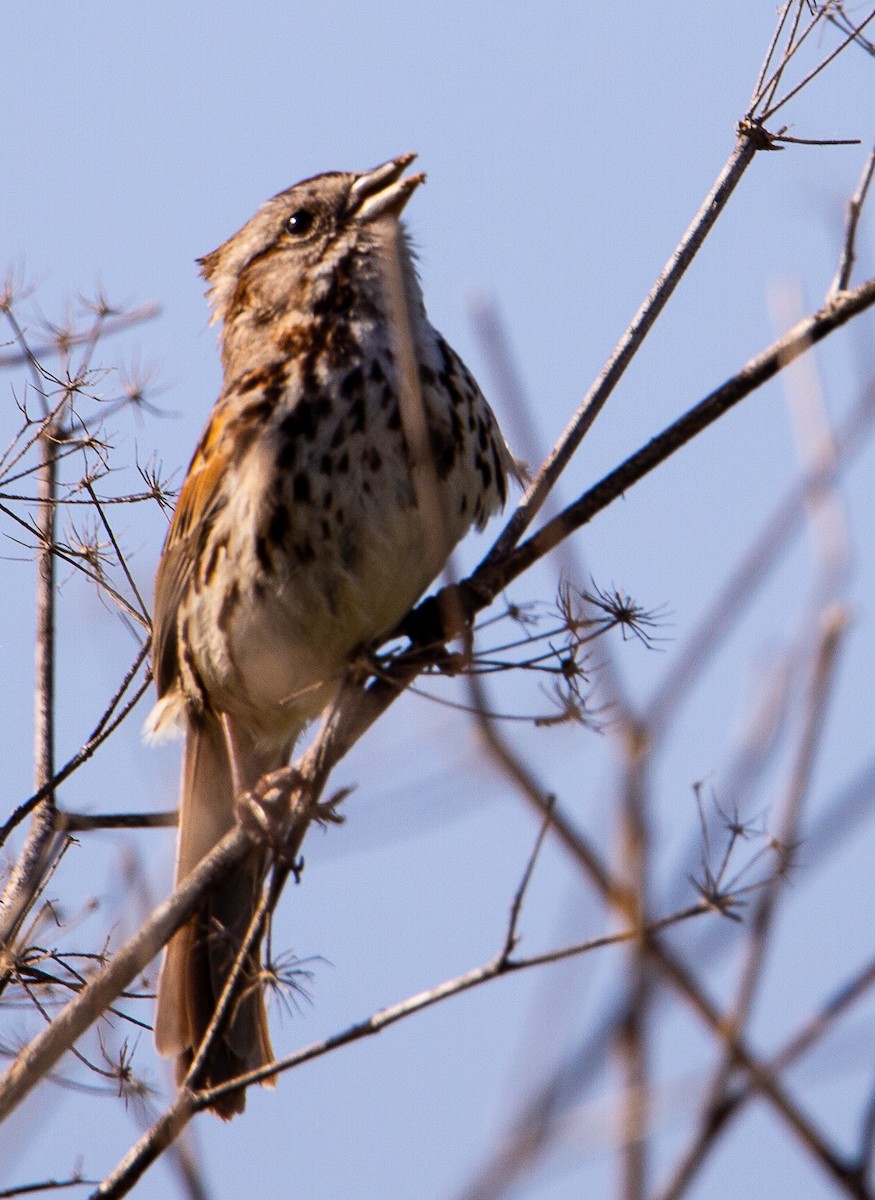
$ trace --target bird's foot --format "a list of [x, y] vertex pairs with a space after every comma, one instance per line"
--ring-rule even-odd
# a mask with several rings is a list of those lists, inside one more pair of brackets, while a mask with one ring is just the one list
[[293, 801], [301, 792], [305, 783], [299, 771], [289, 766], [265, 774], [253, 788], [239, 795], [235, 803], [237, 819], [248, 835], [253, 841], [271, 850], [275, 856], [281, 857], [288, 838], [293, 812]]

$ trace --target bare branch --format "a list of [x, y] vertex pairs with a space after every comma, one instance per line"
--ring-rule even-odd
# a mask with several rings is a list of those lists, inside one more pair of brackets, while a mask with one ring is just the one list
[[484, 561], [484, 568], [500, 563], [532, 522], [553, 486], [617, 384], [724, 208], [759, 147], [758, 140], [746, 128], [741, 130], [734, 150], [690, 226], [567, 427], [533, 480], [520, 504]]
[[[57, 355], [68, 353], [70, 348], [95, 344], [95, 329], [91, 329], [68, 335], [62, 342], [56, 337], [44, 342], [38, 342], [30, 347], [29, 351], [22, 351], [10, 354], [0, 354], [0, 369], [28, 364], [31, 357], [41, 360]], [[147, 303], [126, 312], [108, 316], [100, 322], [99, 335], [101, 339], [119, 332], [124, 332], [159, 316], [161, 312], [160, 306], [154, 303]]]
[[507, 585], [606, 507], [757, 388], [775, 376], [783, 367], [875, 302], [875, 279], [871, 279], [853, 291], [841, 293], [816, 313], [804, 319], [780, 339], [747, 363], [738, 374], [721, 386], [603, 479], [526, 541], [499, 557], [493, 548], [471, 577], [459, 585], [467, 591], [475, 609], [483, 608]]
[[868, 157], [856, 190], [848, 203], [846, 219], [845, 234], [840, 262], [836, 275], [827, 294], [828, 299], [848, 288], [856, 259], [857, 232], [862, 211], [875, 171], [875, 145]]
[[[560, 961], [608, 946], [622, 943], [640, 935], [640, 930], [622, 931], [529, 958], [508, 958], [504, 948], [488, 963], [426, 991], [419, 993], [374, 1014], [340, 1032], [278, 1059], [272, 1064], [247, 1073], [227, 1084], [193, 1093], [182, 1087], [171, 1106], [125, 1157], [92, 1195], [92, 1200], [114, 1200], [125, 1195], [195, 1114], [232, 1090], [267, 1080], [351, 1043], [377, 1034], [401, 1020], [469, 990], [506, 975]], [[654, 923], [654, 931], [662, 929], [706, 912], [706, 906], [697, 905]]]
[[147, 674], [131, 698], [121, 708], [113, 719], [116, 708], [141, 667], [150, 649], [150, 640], [146, 639], [116, 692], [91, 734], [78, 752], [40, 789], [16, 808], [0, 829], [0, 847], [4, 844], [9, 835], [40, 803], [50, 791], [55, 789], [95, 753], [101, 744], [114, 732], [139, 702], [151, 683], [151, 673]]

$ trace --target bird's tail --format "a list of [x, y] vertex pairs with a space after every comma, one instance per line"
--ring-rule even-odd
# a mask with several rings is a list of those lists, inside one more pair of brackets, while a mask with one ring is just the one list
[[[154, 1042], [161, 1055], [176, 1058], [177, 1082], [183, 1081], [209, 1025], [256, 908], [264, 879], [265, 855], [256, 849], [204, 900], [198, 913], [173, 936], [166, 949], [159, 978]], [[215, 717], [206, 716], [187, 730], [182, 775], [176, 875], [177, 886], [235, 823], [234, 796], [228, 749], [221, 724]], [[211, 1047], [204, 1070], [198, 1081], [202, 1086], [216, 1086], [274, 1060], [260, 974], [260, 942], [244, 966], [226, 1021]], [[211, 1107], [225, 1120], [245, 1109], [245, 1092], [229, 1092]], [[254, 782], [263, 772], [284, 765], [280, 761], [264, 763], [247, 773]]]

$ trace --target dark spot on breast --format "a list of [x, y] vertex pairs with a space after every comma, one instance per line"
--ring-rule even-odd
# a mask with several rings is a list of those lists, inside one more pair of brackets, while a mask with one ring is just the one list
[[303, 472], [298, 472], [294, 478], [292, 488], [293, 498], [296, 503], [311, 503], [311, 487], [309, 475]]
[[332, 490], [328, 489], [323, 496], [322, 505], [323, 509], [327, 511], [331, 508], [334, 499]]
[[356, 366], [346, 374], [341, 383], [340, 388], [340, 393], [343, 398], [348, 399], [357, 393], [361, 392], [363, 386], [364, 380], [363, 372], [360, 366]]
[[285, 505], [280, 504], [275, 507], [270, 520], [267, 533], [268, 539], [275, 544], [281, 544], [289, 530], [290, 526], [290, 519], [288, 511]]
[[330, 475], [332, 468], [332, 460], [330, 454], [323, 454], [320, 459], [319, 468], [320, 474], [326, 475]]
[[369, 376], [372, 381], [379, 382], [385, 380], [385, 374], [379, 361], [376, 359], [372, 361], [369, 370]]
[[436, 380], [436, 373], [431, 367], [424, 363], [420, 363], [419, 368], [419, 374], [421, 382], [427, 385], [433, 385]]
[[281, 445], [276, 459], [279, 472], [284, 473], [288, 471], [295, 465], [297, 458], [297, 443], [289, 438], [285, 438]]
[[262, 419], [267, 417], [286, 392], [288, 386], [286, 360], [281, 360], [244, 372], [239, 378], [223, 390], [232, 393], [236, 396], [249, 393], [257, 390], [261, 392], [261, 396], [249, 404], [237, 414], [236, 420]]
[[445, 480], [455, 464], [457, 442], [450, 430], [441, 425], [429, 425], [429, 440], [434, 465], [440, 480]]
[[487, 449], [488, 441], [488, 431], [486, 423], [481, 417], [477, 424], [477, 435], [478, 445], [481, 451], [485, 451]]
[[375, 446], [372, 446], [367, 455], [367, 463], [371, 470], [375, 472], [379, 471], [382, 465], [382, 458], [378, 450]]
[[397, 400], [392, 396], [392, 404], [387, 417], [386, 428], [392, 431], [398, 431], [401, 427], [401, 418], [400, 409]]
[[338, 424], [335, 430], [330, 443], [332, 449], [337, 449], [345, 440], [347, 435], [344, 423], [341, 420]]
[[341, 539], [339, 548], [341, 564], [349, 571], [355, 571], [361, 559], [360, 547], [351, 530]]
[[307, 564], [313, 561], [316, 557], [315, 551], [309, 539], [305, 539], [302, 541], [294, 544], [293, 549], [294, 557], [302, 564]]
[[350, 429], [350, 433], [362, 432], [365, 428], [365, 405], [363, 397], [360, 394], [352, 404], [349, 410], [352, 422]]
[[330, 412], [332, 407], [330, 401], [322, 395], [303, 397], [289, 415], [284, 418], [279, 427], [281, 433], [291, 439], [301, 438], [312, 442], [321, 423]]
[[273, 567], [273, 562], [271, 556], [267, 537], [263, 534], [258, 534], [255, 540], [255, 554], [263, 570], [268, 573], [272, 571]]
[[349, 455], [345, 450], [344, 452], [337, 461], [335, 465], [335, 469], [338, 474], [346, 474], [349, 470]]
[[297, 359], [302, 357], [311, 350], [313, 341], [309, 325], [296, 325], [282, 332], [277, 339], [277, 344], [287, 359]]

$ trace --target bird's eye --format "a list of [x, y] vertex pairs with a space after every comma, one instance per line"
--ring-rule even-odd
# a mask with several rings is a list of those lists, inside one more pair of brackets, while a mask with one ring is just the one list
[[287, 230], [294, 236], [299, 237], [304, 235], [309, 232], [315, 220], [314, 214], [309, 210], [303, 208], [296, 211], [289, 216], [286, 222]]

